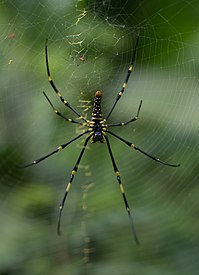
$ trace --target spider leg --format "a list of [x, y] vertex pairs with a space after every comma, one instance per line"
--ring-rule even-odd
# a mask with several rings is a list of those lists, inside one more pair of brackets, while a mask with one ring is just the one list
[[110, 133], [112, 135], [126, 144], [130, 147], [133, 148], [133, 149], [138, 151], [155, 161], [163, 164], [169, 166], [174, 167], [178, 167], [181, 165], [179, 164], [172, 164], [161, 160], [157, 157], [153, 156], [139, 148], [132, 143], [126, 140], [112, 132], [108, 130], [106, 132]]
[[48, 57], [48, 50], [47, 45], [48, 39], [46, 39], [45, 44], [45, 52], [46, 66], [48, 78], [48, 80], [51, 85], [53, 89], [60, 99], [62, 103], [75, 113], [78, 117], [86, 122], [86, 119], [73, 108], [69, 103], [69, 102], [64, 99], [56, 86], [51, 76], [50, 71]]
[[109, 139], [105, 136], [106, 141], [108, 149], [111, 159], [114, 171], [116, 175], [118, 183], [119, 183], [120, 190], [122, 194], [126, 209], [126, 210], [128, 214], [131, 227], [134, 238], [137, 245], [139, 244], [139, 242], [135, 229], [133, 219], [132, 217], [130, 208], [125, 194], [123, 186], [121, 180], [120, 174], [115, 161], [110, 144]]
[[67, 184], [64, 196], [60, 204], [59, 211], [58, 219], [57, 230], [58, 235], [62, 234], [61, 233], [60, 228], [61, 224], [61, 220], [62, 212], [65, 202], [66, 199], [72, 183], [75, 175], [78, 169], [79, 164], [86, 148], [88, 142], [91, 136], [90, 134], [86, 139], [82, 149], [75, 165], [72, 171], [71, 172], [69, 183]]
[[55, 108], [54, 106], [44, 91], [43, 92], [43, 93], [45, 97], [49, 103], [53, 110], [55, 114], [63, 118], [65, 121], [78, 124], [81, 125], [82, 125], [84, 124], [80, 122], [73, 119], [71, 119], [67, 118], [63, 115], [56, 109]]
[[138, 43], [139, 41], [139, 36], [138, 34], [135, 46], [133, 53], [131, 64], [128, 70], [125, 81], [124, 82], [121, 90], [118, 94], [114, 103], [111, 109], [106, 118], [106, 120], [109, 118], [115, 107], [117, 103], [122, 96], [124, 92], [128, 82], [130, 76], [133, 70], [133, 68], [136, 56]]
[[85, 131], [68, 142], [57, 147], [55, 150], [48, 154], [38, 159], [37, 159], [30, 163], [29, 164], [17, 166], [17, 168], [25, 168], [30, 166], [35, 165], [44, 160], [48, 158], [54, 154], [58, 152], [59, 152], [66, 147], [71, 143], [78, 139], [82, 136], [89, 132], [89, 130]]
[[107, 124], [107, 127], [122, 126], [126, 125], [137, 120], [139, 116], [140, 111], [142, 104], [142, 99], [140, 102], [136, 116], [134, 117], [130, 120], [126, 122], [119, 123], [113, 124]]

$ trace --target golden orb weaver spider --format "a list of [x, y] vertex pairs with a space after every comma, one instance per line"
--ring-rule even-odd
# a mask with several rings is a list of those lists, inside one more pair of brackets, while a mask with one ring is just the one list
[[133, 149], [136, 150], [155, 161], [171, 167], [177, 167], [181, 164], [171, 164], [167, 162], [163, 161], [158, 158], [153, 156], [139, 148], [134, 144], [124, 139], [108, 129], [111, 127], [124, 126], [129, 124], [137, 120], [139, 115], [142, 104], [142, 99], [140, 102], [136, 115], [128, 121], [119, 123], [111, 124], [106, 123], [108, 119], [112, 113], [117, 103], [122, 96], [125, 90], [127, 83], [132, 72], [135, 61], [139, 37], [138, 35], [137, 38], [134, 49], [131, 63], [129, 68], [124, 82], [122, 88], [118, 94], [113, 105], [105, 119], [102, 116], [101, 103], [102, 95], [102, 91], [96, 91], [94, 98], [94, 102], [91, 120], [88, 120], [72, 107], [69, 102], [64, 99], [61, 94], [54, 82], [51, 76], [48, 58], [48, 49], [47, 44], [48, 40], [46, 38], [45, 47], [45, 57], [48, 80], [56, 94], [57, 94], [63, 104], [71, 110], [82, 122], [66, 117], [57, 110], [47, 96], [45, 92], [43, 92], [44, 95], [55, 113], [56, 114], [68, 122], [81, 125], [87, 127], [87, 130], [77, 136], [66, 143], [60, 145], [54, 150], [48, 154], [42, 157], [35, 160], [29, 164], [25, 165], [19, 167], [23, 168], [38, 164], [40, 162], [67, 147], [67, 146], [81, 137], [87, 135], [82, 149], [73, 169], [72, 169], [69, 181], [66, 186], [64, 196], [60, 204], [59, 211], [57, 229], [58, 234], [60, 234], [61, 219], [63, 207], [74, 178], [88, 142], [94, 143], [99, 142], [107, 145], [108, 150], [111, 160], [116, 177], [118, 182], [125, 206], [129, 219], [132, 231], [136, 244], [139, 244], [139, 242], [134, 226], [133, 218], [132, 217], [130, 207], [126, 197], [118, 168], [114, 158], [107, 133], [111, 135], [118, 139]]

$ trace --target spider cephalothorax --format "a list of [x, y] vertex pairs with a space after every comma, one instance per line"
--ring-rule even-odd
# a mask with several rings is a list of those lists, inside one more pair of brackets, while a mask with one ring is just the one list
[[136, 146], [135, 144], [124, 139], [118, 135], [108, 129], [111, 127], [124, 126], [129, 124], [137, 120], [139, 115], [142, 104], [141, 100], [136, 115], [127, 122], [123, 122], [112, 124], [107, 124], [108, 119], [112, 113], [118, 101], [122, 96], [125, 90], [134, 65], [137, 49], [139, 39], [138, 35], [132, 57], [132, 60], [130, 65], [124, 82], [120, 91], [117, 96], [113, 105], [105, 119], [103, 118], [102, 113], [101, 107], [102, 91], [96, 91], [94, 99], [93, 110], [91, 120], [88, 120], [71, 106], [68, 101], [63, 98], [60, 92], [54, 82], [52, 77], [50, 73], [48, 57], [47, 39], [45, 45], [45, 53], [46, 65], [48, 80], [56, 94], [57, 94], [63, 104], [73, 112], [78, 118], [78, 120], [66, 117], [57, 110], [55, 108], [50, 100], [44, 92], [43, 92], [45, 96], [52, 108], [55, 113], [66, 121], [72, 123], [81, 125], [87, 128], [87, 129], [77, 136], [71, 140], [59, 146], [52, 152], [40, 158], [35, 160], [29, 164], [21, 166], [19, 167], [26, 167], [31, 166], [37, 164], [45, 159], [62, 150], [66, 147], [71, 143], [83, 136], [86, 136], [85, 141], [79, 156], [71, 173], [69, 181], [66, 186], [65, 192], [59, 208], [58, 227], [58, 234], [60, 234], [60, 228], [61, 216], [65, 201], [73, 181], [88, 142], [90, 140], [91, 143], [101, 142], [102, 143], [106, 143], [113, 167], [122, 195], [124, 202], [126, 210], [128, 214], [134, 238], [137, 244], [139, 243], [134, 227], [133, 221], [130, 209], [124, 190], [119, 171], [114, 158], [109, 140], [108, 135], [111, 135], [124, 143], [133, 149], [138, 151], [153, 160], [168, 166], [175, 167], [179, 166], [179, 164], [176, 165], [165, 162], [156, 157], [152, 156]]

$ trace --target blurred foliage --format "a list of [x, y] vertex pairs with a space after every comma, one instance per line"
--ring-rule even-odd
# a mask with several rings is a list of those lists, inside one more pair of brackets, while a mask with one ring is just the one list
[[[199, 47], [198, 1], [141, 1], [72, 1], [54, 0], [42, 1], [0, 1], [0, 37], [1, 61], [0, 78], [1, 83], [0, 102], [0, 118], [1, 126], [0, 147], [1, 173], [0, 188], [1, 208], [0, 217], [1, 221], [0, 274], [63, 274], [76, 275], [121, 274], [125, 275], [140, 274], [198, 274], [199, 223], [198, 218], [199, 209], [198, 190], [199, 167], [198, 146], [198, 108], [199, 104], [198, 87], [198, 65]], [[15, 165], [29, 162], [72, 138], [80, 129], [66, 123], [54, 115], [42, 94], [44, 89], [55, 106], [64, 112], [64, 108], [53, 93], [46, 76], [44, 54], [44, 40], [49, 37], [49, 56], [52, 72], [63, 94], [75, 108], [90, 113], [89, 107], [96, 89], [100, 89], [104, 92], [103, 105], [104, 114], [109, 109], [124, 79], [137, 33], [141, 34], [136, 63], [136, 70], [128, 84], [128, 90], [111, 117], [111, 121], [125, 121], [135, 114], [141, 98], [144, 102], [138, 122], [126, 128], [115, 129], [116, 133], [133, 142], [145, 150], [173, 163], [181, 161], [181, 167], [177, 169], [166, 167], [153, 162], [114, 139], [110, 138], [115, 158], [120, 169], [128, 200], [132, 208], [136, 230], [142, 245], [138, 247], [134, 244], [123, 203], [117, 184], [106, 146], [101, 144], [90, 144], [83, 158], [66, 203], [63, 213], [61, 238], [56, 235], [56, 226], [58, 206], [71, 171], [82, 145], [81, 141], [71, 145], [61, 153], [41, 163], [37, 166], [26, 169], [18, 169]], [[70, 117], [70, 112], [66, 109], [65, 114]]]

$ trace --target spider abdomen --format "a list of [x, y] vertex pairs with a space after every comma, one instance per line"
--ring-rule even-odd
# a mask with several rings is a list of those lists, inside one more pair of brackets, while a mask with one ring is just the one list
[[94, 99], [94, 104], [92, 114], [92, 120], [99, 119], [103, 118], [102, 117], [101, 104], [102, 92], [100, 91], [96, 91]]

